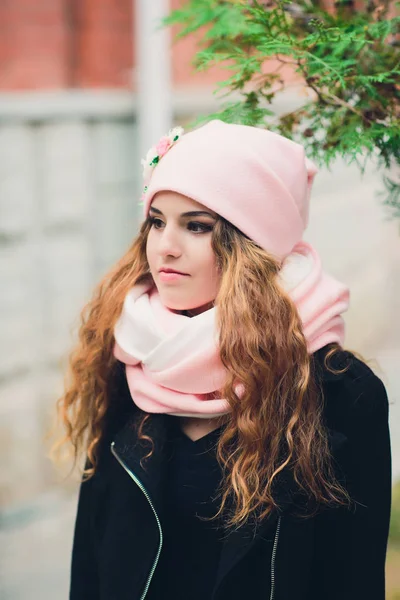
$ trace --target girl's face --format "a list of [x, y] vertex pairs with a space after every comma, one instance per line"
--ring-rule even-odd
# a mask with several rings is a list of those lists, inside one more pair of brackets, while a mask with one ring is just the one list
[[[211, 308], [219, 287], [220, 277], [217, 270], [215, 256], [211, 246], [212, 230], [217, 218], [216, 213], [191, 198], [172, 191], [161, 191], [154, 196], [149, 212], [149, 218], [152, 222], [147, 241], [146, 251], [151, 273], [163, 304], [170, 309], [177, 311], [190, 310], [193, 316]], [[173, 269], [187, 274], [174, 279], [167, 280], [159, 271], [162, 267]], [[184, 214], [194, 212], [203, 211], [202, 214]]]

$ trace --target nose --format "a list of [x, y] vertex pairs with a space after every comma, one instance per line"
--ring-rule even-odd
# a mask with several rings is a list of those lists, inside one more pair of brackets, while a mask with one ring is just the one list
[[177, 231], [167, 225], [162, 232], [159, 238], [159, 245], [158, 249], [161, 256], [168, 256], [170, 255], [175, 256], [179, 256], [181, 253], [181, 247], [179, 241], [179, 235]]

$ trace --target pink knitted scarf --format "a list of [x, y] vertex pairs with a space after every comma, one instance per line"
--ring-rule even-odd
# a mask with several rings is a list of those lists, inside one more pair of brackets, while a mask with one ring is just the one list
[[[216, 321], [217, 306], [193, 317], [173, 312], [162, 304], [157, 290], [152, 282], [134, 286], [126, 296], [123, 309], [114, 331], [115, 339], [114, 356], [125, 364], [127, 380], [134, 403], [143, 410], [150, 413], [165, 413], [177, 416], [193, 416], [205, 418], [220, 416], [228, 413], [230, 409], [226, 400], [217, 396], [228, 374], [219, 357]], [[318, 254], [310, 244], [300, 241], [285, 261], [279, 275], [280, 283], [294, 301], [301, 318], [309, 354], [332, 342], [344, 343], [344, 322], [341, 314], [349, 307], [349, 289], [323, 271]], [[243, 386], [238, 383], [235, 390], [240, 398], [243, 393]]]

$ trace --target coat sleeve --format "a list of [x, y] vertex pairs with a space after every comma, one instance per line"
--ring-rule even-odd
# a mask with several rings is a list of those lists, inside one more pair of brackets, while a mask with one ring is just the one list
[[346, 432], [348, 437], [340, 464], [344, 479], [344, 483], [354, 502], [350, 509], [342, 507], [321, 512], [315, 519], [315, 554], [313, 564], [311, 587], [311, 600], [385, 600], [385, 563], [391, 504], [391, 454], [388, 421], [388, 399], [384, 385], [378, 377], [370, 371], [351, 381], [349, 385], [350, 392], [348, 397], [352, 407], [348, 414]]
[[96, 555], [94, 546], [91, 521], [92, 513], [92, 500], [94, 481], [94, 477], [86, 481], [82, 481], [80, 485], [77, 510], [73, 540], [72, 550], [70, 586], [69, 600], [99, 600], [99, 587]]

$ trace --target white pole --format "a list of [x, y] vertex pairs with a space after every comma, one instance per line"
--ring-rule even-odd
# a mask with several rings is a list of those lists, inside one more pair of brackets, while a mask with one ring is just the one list
[[135, 19], [134, 42], [136, 46], [137, 66], [136, 74], [138, 106], [138, 146], [140, 153], [140, 158], [144, 158], [149, 148], [173, 126], [170, 33], [169, 28], [160, 28], [160, 20], [170, 12], [169, 0], [133, 0], [133, 8], [135, 12]]

